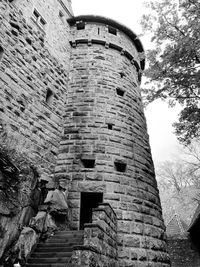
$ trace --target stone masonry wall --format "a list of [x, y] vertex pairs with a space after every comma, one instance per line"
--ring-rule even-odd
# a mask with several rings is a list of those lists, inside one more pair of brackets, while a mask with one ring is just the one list
[[[154, 267], [169, 266], [169, 259], [166, 251], [165, 232], [159, 197], [150, 150], [148, 137], [141, 99], [138, 75], [139, 70], [135, 67], [134, 60], [139, 65], [139, 58], [136, 54], [136, 49], [131, 49], [130, 39], [125, 37], [118, 28], [117, 37], [105, 30], [107, 22], [105, 18], [105, 23], [100, 24], [95, 22], [87, 23], [85, 29], [77, 29], [75, 24], [72, 28], [73, 38], [71, 42], [72, 47], [69, 86], [69, 93], [66, 103], [66, 109], [64, 131], [64, 136], [61, 144], [56, 171], [57, 179], [64, 178], [71, 183], [69, 190], [69, 205], [71, 209], [71, 226], [74, 230], [79, 228], [80, 192], [103, 192], [103, 202], [108, 202], [114, 209], [117, 215], [118, 225], [118, 249], [120, 266]], [[103, 36], [104, 42], [101, 35], [97, 40], [98, 28], [104, 29]], [[94, 166], [87, 166], [86, 162], [94, 162]], [[96, 29], [96, 35], [94, 39], [92, 29]], [[123, 52], [128, 50], [132, 57]], [[121, 51], [118, 50], [121, 45]]]
[[[51, 54], [55, 56], [62, 63], [64, 68], [68, 70], [69, 64], [70, 47], [69, 42], [69, 33], [70, 29], [68, 24], [67, 19], [72, 16], [71, 1], [67, 0], [23, 0], [15, 0], [12, 4], [22, 11], [24, 17], [28, 23], [32, 26], [34, 30], [39, 31], [44, 33], [44, 38], [45, 46], [47, 47]], [[38, 11], [40, 16], [44, 19], [46, 23], [42, 28], [40, 23], [35, 21], [33, 13], [34, 9]]]
[[92, 214], [92, 222], [84, 225], [84, 242], [83, 246], [79, 246], [74, 249], [72, 257], [72, 263], [73, 263], [79, 266], [95, 266], [118, 267], [117, 238], [117, 220], [116, 215], [111, 207], [108, 203], [102, 203], [97, 208], [93, 209]]
[[[137, 50], [133, 41], [128, 37], [124, 31], [119, 29], [113, 35], [113, 29], [108, 27], [109, 22], [101, 23], [91, 22], [80, 28], [75, 25], [71, 25], [71, 39], [68, 25], [58, 17], [60, 9], [60, 0], [21, 0], [17, 0], [10, 4], [6, 1], [0, 1], [0, 130], [13, 135], [23, 142], [23, 147], [31, 158], [38, 162], [40, 174], [52, 175], [55, 168], [55, 177], [58, 181], [64, 178], [69, 185], [68, 201], [70, 210], [70, 225], [72, 229], [78, 229], [80, 217], [80, 198], [81, 192], [103, 192], [103, 201], [110, 204], [117, 215], [118, 231], [117, 237], [119, 261], [120, 267], [136, 266], [141, 267], [169, 267], [168, 255], [166, 251], [165, 230], [149, 144], [139, 85], [141, 73], [141, 55]], [[37, 25], [31, 24], [31, 13], [35, 7], [46, 22], [46, 29], [41, 30]], [[58, 160], [56, 165], [57, 153]]]
[[44, 33], [33, 30], [31, 26], [26, 23], [21, 12], [13, 5], [9, 5], [4, 1], [0, 1], [0, 48], [1, 52], [0, 63], [0, 120], [1, 126], [5, 132], [10, 132], [19, 139], [20, 139], [28, 152], [30, 156], [41, 163], [41, 172], [53, 173], [56, 161], [56, 157], [59, 144], [63, 129], [63, 118], [68, 78], [67, 72], [49, 52], [45, 46], [44, 41]]

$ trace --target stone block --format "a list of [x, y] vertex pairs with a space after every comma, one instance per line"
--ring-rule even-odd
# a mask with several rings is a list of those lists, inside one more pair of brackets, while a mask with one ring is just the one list
[[124, 238], [124, 246], [132, 248], [139, 248], [140, 246], [140, 240], [139, 236], [133, 235], [125, 235]]
[[105, 192], [106, 188], [106, 184], [102, 182], [80, 182], [79, 181], [77, 190], [80, 192]]
[[19, 250], [19, 259], [24, 259], [24, 257], [26, 258], [30, 253], [33, 247], [37, 242], [38, 240], [38, 236], [35, 231], [32, 228], [28, 227], [24, 227], [22, 231], [16, 245], [15, 246], [16, 250], [20, 249]]

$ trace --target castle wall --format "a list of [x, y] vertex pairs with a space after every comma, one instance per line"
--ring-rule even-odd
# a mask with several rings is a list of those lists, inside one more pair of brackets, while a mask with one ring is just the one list
[[[0, 89], [0, 130], [13, 135], [22, 140], [23, 148], [39, 169], [40, 174], [48, 174], [53, 176], [55, 169], [55, 177], [57, 181], [65, 179], [69, 186], [68, 202], [70, 209], [70, 229], [78, 229], [80, 225], [80, 198], [81, 192], [103, 192], [103, 200], [111, 205], [117, 215], [119, 266], [153, 267], [169, 267], [169, 260], [166, 252], [165, 231], [159, 197], [150, 150], [148, 137], [141, 99], [140, 86], [140, 78], [143, 67], [142, 58], [142, 49], [138, 48], [137, 37], [123, 27], [113, 28], [114, 23], [107, 19], [98, 21], [87, 21], [84, 25], [68, 24], [65, 19], [70, 15], [66, 11], [64, 20], [59, 15], [61, 4], [60, 0], [46, 0], [40, 1], [16, 0], [9, 6], [6, 1], [0, 3]], [[36, 24], [32, 19], [34, 7], [45, 22], [44, 29]], [[56, 165], [57, 153], [58, 160]], [[20, 13], [17, 8], [21, 9]]]
[[[45, 45], [53, 56], [60, 60], [64, 67], [64, 68], [68, 69], [69, 63], [70, 46], [69, 45], [69, 26], [66, 20], [72, 16], [71, 1], [67, 0], [63, 1], [64, 0], [42, 0], [44, 1], [38, 0], [14, 0], [13, 5], [22, 11], [24, 17], [28, 23], [32, 26], [35, 31], [43, 32], [44, 34]], [[34, 16], [34, 9], [36, 9], [40, 15], [38, 19]], [[44, 26], [40, 22], [40, 18], [43, 18], [46, 23]]]
[[58, 61], [50, 53], [45, 46], [44, 35], [41, 31], [35, 31], [32, 27], [27, 24], [22, 15], [14, 6], [10, 6], [4, 2], [0, 1], [0, 8], [1, 23], [0, 28], [0, 45], [1, 49], [0, 70], [0, 122], [4, 132], [11, 134], [17, 138], [18, 142], [21, 143], [21, 149], [26, 151], [40, 167], [42, 172], [53, 173], [59, 143], [63, 129], [63, 118], [68, 78], [68, 74]]
[[[69, 183], [69, 205], [71, 209], [71, 226], [74, 230], [79, 228], [80, 208], [80, 192], [100, 192], [104, 194], [103, 201], [109, 203], [114, 209], [117, 215], [118, 223], [118, 247], [120, 266], [148, 266], [169, 266], [169, 260], [166, 251], [165, 230], [154, 172], [145, 120], [142, 105], [139, 85], [138, 72], [134, 64], [134, 60], [140, 65], [139, 57], [133, 43], [130, 46], [130, 39], [118, 29], [117, 37], [107, 31], [106, 23], [98, 23], [92, 22], [86, 24], [85, 29], [76, 30], [76, 25], [72, 26], [72, 51], [70, 61], [69, 94], [67, 98], [63, 141], [62, 139], [56, 170], [57, 179], [65, 178]], [[95, 161], [94, 166], [87, 166], [86, 161], [91, 163]], [[124, 91], [123, 95], [118, 94], [117, 89]], [[126, 54], [127, 49], [131, 53], [131, 57]], [[98, 40], [98, 27], [101, 33]]]

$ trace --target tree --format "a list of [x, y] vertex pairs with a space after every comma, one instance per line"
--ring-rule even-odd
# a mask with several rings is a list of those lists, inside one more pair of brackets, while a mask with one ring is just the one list
[[161, 200], [163, 211], [163, 215], [167, 223], [174, 213], [174, 212], [179, 214], [183, 220], [189, 224], [192, 217], [196, 208], [200, 201], [200, 151], [198, 143], [193, 142], [190, 146], [186, 148], [180, 153], [181, 157], [172, 161], [161, 162], [157, 169], [158, 186], [159, 186]]
[[159, 188], [163, 214], [166, 224], [175, 213], [179, 214], [183, 221], [189, 225], [190, 222], [195, 210], [198, 203], [198, 198], [199, 188], [196, 188], [195, 184], [193, 180], [189, 175], [190, 171], [183, 161], [166, 161], [161, 163], [157, 171], [158, 185]]
[[163, 0], [159, 1], [149, 1], [148, 6], [151, 10], [150, 15], [144, 15], [141, 21], [144, 31], [153, 33], [152, 41], [154, 42], [155, 48], [147, 52], [147, 57], [149, 65], [145, 73], [147, 78], [147, 85], [151, 88], [143, 89], [144, 97], [148, 103], [158, 99], [167, 100], [170, 106], [173, 106], [177, 103], [181, 104], [183, 108], [179, 115], [179, 121], [174, 124], [176, 134], [181, 142], [185, 144], [189, 144], [193, 138], [200, 136], [200, 108], [199, 104], [200, 96], [200, 43], [199, 39], [200, 33], [200, 2], [196, 0]]

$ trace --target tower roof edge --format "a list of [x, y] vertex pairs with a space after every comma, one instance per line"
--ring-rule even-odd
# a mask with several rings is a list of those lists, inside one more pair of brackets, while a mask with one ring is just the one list
[[[144, 53], [144, 49], [142, 44], [138, 36], [130, 29], [126, 26], [112, 19], [106, 17], [95, 15], [78, 15], [80, 16], [75, 16], [67, 20], [70, 25], [74, 25], [75, 23], [79, 21], [90, 22], [97, 22], [107, 24], [120, 30], [124, 32], [132, 41], [135, 45], [136, 48], [139, 53]], [[142, 69], [144, 69], [145, 63], [145, 59], [143, 59], [143, 64]]]

